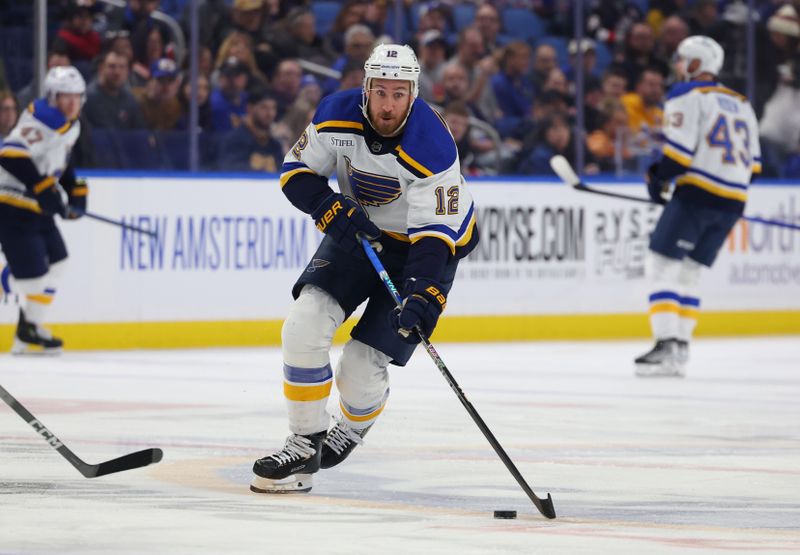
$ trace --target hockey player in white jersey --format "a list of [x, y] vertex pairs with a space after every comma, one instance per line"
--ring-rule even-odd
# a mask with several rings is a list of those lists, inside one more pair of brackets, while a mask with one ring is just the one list
[[[699, 282], [701, 268], [711, 266], [729, 232], [743, 212], [751, 179], [761, 168], [758, 123], [747, 98], [717, 82], [716, 77], [723, 65], [724, 53], [719, 44], [706, 36], [692, 36], [683, 40], [677, 50], [675, 73], [683, 80], [670, 90], [665, 106], [663, 135], [665, 139], [662, 160], [650, 168], [647, 178], [649, 194], [655, 201], [666, 205], [650, 239], [649, 271], [652, 287], [649, 299], [651, 328], [656, 341], [653, 349], [635, 360], [637, 376], [684, 376], [688, 351], [700, 307]], [[663, 196], [673, 178], [676, 186], [668, 203]]]
[[[420, 339], [411, 330], [418, 324], [428, 336], [433, 332], [453, 282], [459, 260], [472, 250], [478, 241], [473, 202], [460, 173], [456, 145], [442, 118], [417, 96], [420, 67], [412, 50], [406, 45], [377, 45], [365, 64], [363, 88], [333, 94], [321, 102], [309, 126], [285, 158], [280, 182], [284, 193], [297, 208], [311, 216], [326, 237], [293, 288], [294, 303], [283, 325], [282, 338], [284, 389], [291, 433], [282, 449], [255, 462], [251, 491], [263, 493], [305, 492], [311, 490], [313, 473], [340, 463], [362, 439], [386, 405], [389, 392], [389, 364], [405, 366]], [[367, 304], [336, 367], [335, 380], [339, 393], [337, 416], [331, 425], [326, 406], [334, 378], [329, 353], [334, 332], [364, 300]], [[398, 311], [365, 255], [358, 239], [363, 236], [380, 243], [380, 258], [394, 282], [402, 285], [403, 307]], [[334, 192], [327, 182], [333, 172], [337, 176], [339, 192]]]
[[[61, 351], [62, 342], [42, 326], [47, 310], [55, 295], [58, 278], [62, 274], [67, 256], [66, 247], [54, 219], [55, 215], [71, 219], [79, 218], [85, 210], [88, 190], [85, 181], [77, 179], [69, 161], [72, 149], [80, 134], [79, 114], [85, 98], [85, 82], [76, 68], [68, 66], [49, 69], [44, 82], [44, 97], [35, 101], [23, 111], [16, 126], [0, 146], [0, 242], [8, 267], [4, 272], [4, 285], [19, 294], [21, 300], [18, 323], [12, 348], [13, 354], [56, 354]], [[67, 193], [68, 205], [62, 198], [62, 188]]]

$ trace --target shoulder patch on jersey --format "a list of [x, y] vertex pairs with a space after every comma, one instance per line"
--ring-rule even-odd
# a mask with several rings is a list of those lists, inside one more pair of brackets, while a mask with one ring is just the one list
[[421, 99], [416, 99], [404, 131], [401, 142], [396, 149], [399, 164], [418, 177], [426, 177], [440, 173], [450, 168], [457, 157], [457, 149], [453, 138], [440, 115]]
[[64, 115], [56, 108], [49, 105], [46, 99], [42, 98], [30, 104], [27, 111], [32, 114], [34, 118], [58, 133], [63, 134], [67, 132], [74, 122], [66, 119]]
[[363, 121], [361, 109], [361, 89], [351, 89], [332, 94], [321, 101], [312, 119], [313, 124], [318, 132], [339, 132], [359, 134], [363, 133]]

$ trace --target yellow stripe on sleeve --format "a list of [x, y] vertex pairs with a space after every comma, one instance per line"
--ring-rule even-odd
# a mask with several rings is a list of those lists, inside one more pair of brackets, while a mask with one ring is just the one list
[[315, 174], [311, 169], [303, 168], [298, 169], [292, 170], [281, 174], [279, 182], [282, 189], [286, 185], [290, 178], [297, 174], [302, 173], [310, 173]]
[[47, 305], [51, 304], [53, 300], [53, 296], [45, 294], [39, 294], [37, 295], [26, 295], [27, 300], [41, 304]]
[[0, 194], [0, 203], [6, 204], [14, 207], [31, 211], [37, 213], [41, 213], [41, 209], [35, 201], [11, 195]]
[[33, 189], [34, 194], [38, 194], [42, 192], [55, 185], [55, 178], [52, 176], [48, 176], [34, 186]]
[[0, 157], [11, 158], [30, 158], [30, 153], [26, 150], [10, 146], [7, 146], [0, 149]]

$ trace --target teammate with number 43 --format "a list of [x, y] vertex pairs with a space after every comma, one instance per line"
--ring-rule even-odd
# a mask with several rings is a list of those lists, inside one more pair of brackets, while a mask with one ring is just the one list
[[[0, 293], [12, 290], [24, 295], [19, 314], [19, 320], [12, 348], [13, 354], [58, 354], [63, 342], [41, 325], [54, 297], [58, 280], [63, 271], [67, 257], [66, 247], [53, 217], [57, 215], [66, 219], [78, 219], [86, 209], [88, 189], [85, 181], [76, 177], [70, 159], [72, 149], [80, 134], [80, 124], [77, 119], [85, 99], [85, 82], [76, 68], [70, 66], [50, 68], [44, 80], [44, 97], [33, 102], [21, 115], [15, 127], [0, 147], [0, 241], [8, 266], [0, 269]], [[68, 204], [62, 200], [62, 187], [67, 194]]]
[[[693, 36], [682, 40], [677, 50], [675, 70], [681, 81], [671, 89], [665, 105], [663, 158], [649, 169], [647, 178], [649, 194], [654, 201], [666, 205], [650, 239], [652, 291], [649, 297], [651, 326], [656, 342], [652, 350], [635, 360], [637, 376], [684, 376], [689, 346], [700, 306], [699, 283], [701, 267], [712, 265], [729, 232], [743, 213], [749, 184], [761, 167], [757, 120], [747, 98], [717, 82], [716, 78], [723, 65], [724, 51], [713, 39], [703, 36]], [[663, 196], [674, 177], [675, 192], [668, 203]]]
[[[385, 406], [389, 392], [389, 364], [405, 366], [419, 341], [415, 328], [430, 336], [444, 307], [460, 260], [478, 243], [474, 206], [461, 175], [456, 143], [439, 114], [417, 97], [420, 67], [412, 49], [404, 45], [377, 45], [365, 63], [364, 87], [334, 94], [322, 100], [310, 124], [284, 160], [280, 182], [285, 195], [300, 211], [310, 214], [325, 237], [292, 291], [295, 301], [282, 327], [284, 394], [287, 401], [290, 434], [282, 450], [255, 461], [251, 490], [260, 493], [308, 492], [314, 472], [340, 464], [361, 441]], [[366, 300], [367, 304], [336, 366], [335, 379], [339, 394], [337, 416], [330, 427], [326, 406], [333, 382], [329, 353], [334, 332]], [[366, 257], [359, 238], [368, 238], [378, 250], [391, 279], [402, 284], [403, 307], [399, 310]], [[328, 176], [336, 172], [340, 193], [328, 186]]]

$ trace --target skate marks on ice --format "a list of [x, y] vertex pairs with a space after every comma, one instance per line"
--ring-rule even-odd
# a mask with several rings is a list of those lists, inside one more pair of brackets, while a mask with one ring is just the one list
[[[559, 519], [549, 522], [538, 515], [422, 352], [406, 368], [393, 370], [390, 404], [363, 446], [340, 467], [320, 472], [310, 495], [270, 496], [248, 492], [252, 461], [283, 441], [287, 430], [280, 388], [280, 352], [270, 349], [67, 354], [57, 361], [23, 363], [0, 355], [0, 380], [19, 397], [34, 400], [38, 413], [85, 458], [100, 459], [147, 444], [164, 448], [165, 458], [159, 465], [89, 482], [73, 478], [70, 469], [17, 418], [0, 414], [0, 550], [57, 552], [62, 545], [92, 546], [95, 552], [188, 551], [205, 553], [273, 547], [300, 548], [325, 542], [331, 553], [350, 553], [372, 547], [386, 553], [532, 553], [571, 553], [714, 552], [779, 553], [800, 551], [800, 379], [794, 370], [797, 339], [704, 341], [698, 345], [686, 380], [635, 380], [630, 359], [643, 347], [640, 343], [558, 343], [463, 346], [443, 345], [440, 350], [464, 389], [535, 491], [552, 492]], [[518, 510], [517, 521], [499, 521], [491, 518], [493, 509]], [[83, 539], [89, 519], [103, 516], [108, 524]], [[153, 528], [167, 534], [160, 538], [141, 531]]]

